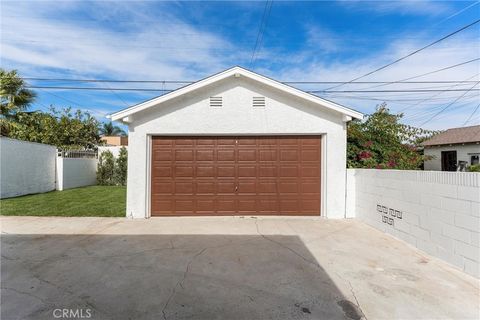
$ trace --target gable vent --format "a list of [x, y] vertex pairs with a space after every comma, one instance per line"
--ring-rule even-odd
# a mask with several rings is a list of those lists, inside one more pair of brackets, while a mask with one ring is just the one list
[[222, 97], [218, 97], [219, 96], [215, 97], [210, 97], [210, 107], [222, 107], [223, 101], [222, 102]]
[[265, 97], [253, 97], [253, 107], [265, 107]]

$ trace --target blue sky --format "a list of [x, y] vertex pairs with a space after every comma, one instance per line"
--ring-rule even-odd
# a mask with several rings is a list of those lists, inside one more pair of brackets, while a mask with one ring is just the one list
[[[263, 36], [263, 41], [253, 65], [251, 59], [265, 6], [265, 1], [243, 2], [67, 1], [1, 1], [1, 66], [7, 69], [17, 69], [23, 77], [140, 80], [197, 80], [235, 65], [243, 66], [281, 81], [347, 81], [392, 61], [480, 18], [480, 5], [472, 1], [320, 1], [300, 2], [274, 1]], [[382, 71], [362, 79], [362, 81], [395, 81], [480, 57], [480, 23], [473, 27]], [[328, 93], [321, 96], [369, 114], [385, 99], [393, 112], [404, 111], [406, 124], [420, 125], [465, 92], [457, 92], [395, 93]], [[47, 90], [37, 89], [39, 99], [31, 110], [44, 110], [51, 104], [88, 110], [104, 122], [107, 114], [158, 95], [154, 92]], [[471, 91], [423, 127], [433, 129], [443, 129], [463, 125], [480, 102], [479, 91]], [[480, 80], [480, 63], [476, 62], [416, 79], [425, 81]], [[107, 83], [88, 84], [64, 82], [28, 81], [34, 86], [84, 86], [102, 88], [140, 88], [175, 89], [179, 85], [169, 84]], [[469, 88], [475, 83], [394, 84], [376, 89], [428, 89]], [[344, 90], [359, 90], [372, 86], [367, 84], [349, 84], [340, 88]], [[329, 85], [299, 85], [304, 90], [321, 90]], [[471, 118], [467, 125], [480, 124], [480, 109]]]

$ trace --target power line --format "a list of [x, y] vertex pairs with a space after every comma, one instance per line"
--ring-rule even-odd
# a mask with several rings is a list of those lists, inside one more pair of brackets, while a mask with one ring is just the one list
[[[71, 82], [89, 82], [126, 83], [145, 83], [178, 84], [190, 84], [196, 82], [191, 80], [128, 80], [106, 79], [83, 79], [61, 78], [30, 77], [21, 77], [25, 80], [38, 81], [48, 81]], [[456, 83], [472, 83], [477, 81], [453, 80], [425, 81], [407, 81], [399, 80], [403, 84], [429, 84]], [[337, 84], [344, 83], [344, 81], [278, 81], [285, 84]], [[352, 84], [380, 84], [391, 83], [390, 81], [359, 81]], [[479, 58], [473, 60], [480, 60]]]
[[342, 84], [328, 88], [326, 89], [333, 89], [355, 81], [370, 75], [386, 68], [405, 59], [434, 45], [470, 27], [480, 22], [480, 19], [477, 19], [477, 20], [451, 33], [427, 45], [408, 54], [374, 70], [366, 73], [367, 74], [362, 75]]
[[443, 112], [452, 105], [462, 98], [469, 92], [474, 90], [473, 88], [479, 84], [480, 82], [479, 80], [477, 83], [472, 86], [469, 90], [465, 92], [460, 96], [443, 108], [438, 112], [436, 113], [431, 117], [420, 125], [421, 126], [422, 126], [434, 119], [436, 117]]
[[257, 53], [260, 49], [262, 44], [263, 38], [263, 36], [265, 32], [269, 17], [271, 9], [273, 4], [273, 0], [267, 0], [265, 4], [264, 10], [256, 40], [254, 48], [250, 62], [250, 68], [253, 68], [256, 59], [256, 55]]
[[[421, 103], [432, 100], [432, 98], [434, 98], [440, 95], [446, 91], [442, 91], [438, 93], [431, 96], [427, 98], [417, 102], [417, 103], [410, 106], [401, 110], [400, 112], [402, 112], [408, 109], [418, 105]], [[468, 81], [473, 78], [479, 76], [479, 73], [476, 74], [464, 80]], [[449, 89], [451, 89], [460, 85], [461, 84], [456, 84], [454, 85], [449, 87]]]
[[480, 106], [480, 104], [478, 104], [470, 115], [467, 119], [462, 125], [463, 126], [465, 126], [471, 119], [479, 108]]
[[[408, 80], [410, 80], [440, 72], [446, 70], [450, 69], [467, 64], [480, 60], [480, 58], [476, 58], [471, 60], [460, 63], [450, 66], [418, 75], [399, 80], [390, 82], [386, 82], [386, 83], [374, 86], [363, 88], [364, 89], [370, 89], [384, 86], [399, 83], [407, 83]], [[358, 83], [360, 82], [355, 82]]]
[[[314, 93], [375, 93], [414, 92], [447, 92], [468, 91], [472, 91], [472, 89], [410, 89], [397, 90], [311, 90], [305, 92]], [[108, 91], [112, 90], [119, 91], [143, 91], [162, 92], [166, 92], [175, 91], [172, 89], [162, 89], [140, 88], [113, 88], [91, 87], [85, 87], [63, 86], [35, 86], [29, 85], [28, 88], [37, 89], [44, 89], [67, 90], [79, 90]], [[480, 91], [480, 89], [473, 89], [473, 91]]]

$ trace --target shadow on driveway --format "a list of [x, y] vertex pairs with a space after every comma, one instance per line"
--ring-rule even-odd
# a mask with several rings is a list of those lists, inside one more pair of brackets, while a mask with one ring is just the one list
[[66, 309], [70, 314], [92, 319], [286, 319], [358, 319], [362, 317], [361, 310], [343, 296], [328, 275], [297, 236], [215, 235], [1, 235], [1, 319], [53, 319]]

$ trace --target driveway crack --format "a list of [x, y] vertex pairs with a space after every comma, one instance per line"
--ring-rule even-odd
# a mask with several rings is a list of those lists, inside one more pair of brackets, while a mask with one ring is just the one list
[[256, 220], [255, 219], [256, 230], [259, 235], [266, 240], [267, 240], [289, 251], [308, 263], [313, 265], [317, 267], [318, 268], [320, 268], [320, 265], [314, 261], [311, 260], [305, 257], [301, 254], [299, 253], [295, 250], [275, 240], [274, 240], [267, 236], [263, 234], [259, 231], [258, 221]]
[[190, 267], [194, 260], [205, 252], [208, 248], [203, 248], [203, 249], [196, 253], [190, 260], [187, 264], [182, 278], [174, 287], [162, 310], [163, 320], [167, 320], [166, 312], [166, 308], [167, 310], [169, 304], [173, 298], [176, 293], [177, 289], [180, 286], [183, 290], [183, 284], [190, 270]]

